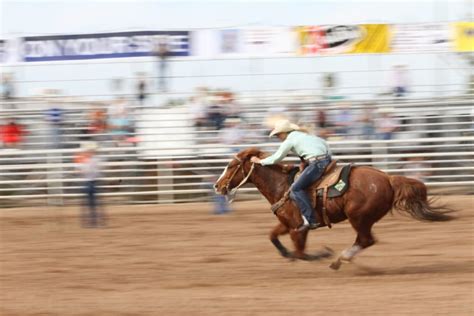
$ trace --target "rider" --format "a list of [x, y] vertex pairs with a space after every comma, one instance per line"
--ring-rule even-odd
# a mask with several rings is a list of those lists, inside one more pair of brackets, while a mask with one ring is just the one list
[[331, 152], [326, 142], [317, 136], [311, 135], [301, 129], [298, 125], [290, 123], [288, 120], [280, 120], [275, 123], [275, 128], [270, 132], [270, 137], [276, 135], [282, 142], [278, 150], [272, 155], [264, 159], [260, 159], [257, 157], [251, 157], [251, 162], [263, 165], [271, 165], [280, 162], [291, 151], [295, 152], [305, 163], [306, 167], [303, 171], [300, 176], [292, 185], [290, 189], [290, 196], [297, 204], [302, 214], [303, 223], [297, 230], [302, 231], [309, 229], [317, 229], [320, 225], [313, 216], [313, 208], [309, 198], [305, 191], [308, 187], [322, 176], [326, 167], [331, 161]]

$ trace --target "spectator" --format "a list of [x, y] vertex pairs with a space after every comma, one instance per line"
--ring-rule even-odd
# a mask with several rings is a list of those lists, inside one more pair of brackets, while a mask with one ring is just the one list
[[130, 118], [129, 120], [128, 113], [124, 107], [120, 112], [115, 113], [109, 118], [108, 123], [108, 127], [111, 134], [112, 138], [115, 142], [115, 145], [120, 147], [121, 146], [127, 145], [127, 140], [130, 135], [131, 125]]
[[211, 99], [211, 103], [208, 109], [208, 119], [211, 126], [216, 130], [220, 130], [223, 126], [223, 124], [226, 118], [226, 112], [225, 105], [223, 102], [222, 98], [223, 97], [218, 94], [216, 96]]
[[335, 126], [335, 130], [336, 134], [337, 134], [344, 137], [350, 135], [352, 131], [351, 129], [353, 125], [354, 121], [354, 120], [350, 106], [348, 103], [343, 103], [340, 107], [336, 114], [333, 124]]
[[391, 140], [393, 132], [397, 129], [397, 121], [392, 117], [391, 113], [391, 109], [387, 108], [384, 108], [379, 110], [379, 112], [381, 116], [377, 122], [377, 130], [378, 138], [384, 140]]
[[362, 137], [365, 139], [373, 139], [375, 134], [375, 126], [373, 118], [373, 112], [374, 110], [372, 106], [367, 106], [369, 107], [364, 108], [362, 113], [360, 117], [361, 131]]
[[397, 65], [393, 67], [392, 77], [391, 80], [392, 90], [392, 94], [396, 97], [404, 97], [408, 92], [409, 78], [407, 69], [405, 65]]
[[88, 128], [88, 133], [90, 136], [90, 138], [96, 141], [102, 141], [106, 139], [105, 134], [108, 128], [107, 123], [107, 114], [105, 110], [101, 108], [98, 108], [93, 110], [90, 114], [90, 122]]
[[335, 96], [336, 83], [336, 79], [335, 74], [331, 73], [326, 73], [322, 78], [322, 95], [323, 99], [330, 99]]
[[240, 126], [241, 120], [237, 118], [227, 118], [224, 124], [224, 128], [219, 133], [220, 142], [226, 145], [233, 146], [229, 149], [234, 153], [238, 153], [241, 149], [238, 147], [233, 147], [236, 145], [241, 145], [244, 140], [244, 133]]
[[167, 92], [167, 86], [166, 77], [168, 69], [168, 60], [170, 53], [168, 46], [167, 37], [163, 37], [158, 40], [154, 53], [158, 60], [158, 89], [163, 92]]
[[98, 193], [98, 181], [101, 173], [100, 166], [101, 162], [96, 153], [98, 147], [96, 142], [86, 142], [81, 145], [81, 153], [75, 157], [75, 161], [78, 166], [78, 170], [85, 181], [84, 184], [84, 191], [86, 204], [81, 217], [81, 221], [84, 227], [93, 228], [100, 226], [105, 226], [105, 216], [99, 207], [97, 195]]
[[12, 103], [8, 103], [13, 101], [15, 92], [13, 83], [11, 75], [7, 73], [3, 74], [0, 88], [1, 96], [4, 101], [7, 109], [16, 109], [16, 106]]
[[15, 119], [11, 117], [5, 125], [0, 127], [1, 134], [2, 140], [4, 147], [9, 148], [19, 148], [19, 146], [22, 140], [24, 134], [26, 134], [22, 126], [16, 123]]
[[[210, 191], [211, 193], [214, 206], [214, 211], [213, 209], [214, 214], [219, 214], [217, 215], [225, 214], [229, 212], [231, 212], [230, 204], [228, 203], [227, 199], [224, 195], [218, 194], [215, 191], [211, 184], [210, 187]], [[217, 175], [216, 177], [212, 178], [212, 182], [215, 183], [218, 179]]]
[[189, 111], [191, 118], [193, 122], [193, 126], [199, 131], [203, 129], [203, 128], [207, 126], [207, 115], [208, 117], [207, 109], [207, 105], [204, 98], [202, 98], [198, 96], [194, 96], [190, 98], [190, 101], [188, 105], [189, 107]]
[[46, 118], [49, 123], [50, 136], [51, 146], [56, 149], [61, 148], [62, 139], [62, 131], [63, 113], [62, 109], [58, 106], [54, 106], [47, 110], [46, 114]]
[[139, 74], [139, 80], [138, 80], [136, 88], [137, 92], [137, 100], [139, 105], [142, 106], [146, 104], [147, 92], [147, 83], [144, 74]]

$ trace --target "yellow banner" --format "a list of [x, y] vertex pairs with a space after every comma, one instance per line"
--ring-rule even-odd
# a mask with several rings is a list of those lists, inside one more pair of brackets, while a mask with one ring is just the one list
[[356, 43], [353, 46], [348, 52], [356, 54], [359, 53], [386, 53], [391, 51], [390, 44], [390, 30], [389, 25], [385, 24], [362, 24], [358, 26], [363, 30], [363, 34], [361, 39]]
[[474, 51], [474, 22], [458, 22], [454, 24], [455, 36], [455, 50], [459, 52], [469, 52]]

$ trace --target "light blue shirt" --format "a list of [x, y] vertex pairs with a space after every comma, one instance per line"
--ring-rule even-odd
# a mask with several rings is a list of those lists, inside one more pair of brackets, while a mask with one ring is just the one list
[[294, 131], [289, 133], [287, 137], [280, 146], [278, 150], [272, 155], [266, 158], [261, 160], [261, 165], [271, 165], [279, 162], [286, 157], [289, 152], [292, 151], [300, 157], [304, 158], [306, 160], [310, 158], [318, 156], [327, 154], [331, 154], [330, 150], [326, 142], [322, 139], [316, 136], [308, 134], [303, 132], [298, 131]]

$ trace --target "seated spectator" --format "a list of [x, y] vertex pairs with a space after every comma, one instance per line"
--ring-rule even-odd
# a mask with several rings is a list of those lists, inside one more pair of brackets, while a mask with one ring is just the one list
[[352, 131], [352, 127], [354, 123], [354, 118], [352, 114], [352, 111], [349, 104], [345, 103], [340, 106], [340, 107], [338, 111], [335, 116], [333, 124], [335, 127], [335, 133], [339, 135], [344, 137], [350, 135]]
[[373, 139], [375, 134], [375, 125], [373, 117], [373, 113], [374, 109], [372, 106], [367, 106], [369, 107], [364, 108], [359, 120], [360, 124], [362, 137], [365, 139]]
[[97, 108], [90, 113], [90, 122], [88, 128], [88, 134], [96, 141], [101, 141], [105, 139], [105, 135], [104, 135], [107, 131], [107, 115], [104, 109], [100, 108]]
[[21, 125], [17, 124], [14, 118], [10, 118], [6, 124], [0, 127], [1, 137], [4, 147], [9, 148], [18, 148], [22, 141], [23, 137], [26, 133]]
[[392, 116], [392, 110], [387, 108], [384, 108], [379, 110], [379, 112], [381, 116], [377, 121], [377, 125], [376, 129], [377, 133], [379, 139], [386, 140], [391, 140], [393, 132], [397, 129], [397, 122]]
[[190, 102], [188, 103], [190, 116], [193, 122], [193, 126], [197, 129], [195, 130], [200, 130], [207, 126], [207, 115], [208, 117], [207, 109], [207, 105], [204, 99], [201, 98], [197, 96], [194, 96], [190, 98]]
[[[219, 132], [219, 138], [221, 143], [227, 145], [241, 145], [244, 140], [244, 131], [240, 128], [241, 120], [237, 118], [227, 118], [224, 124], [224, 128]], [[235, 147], [231, 147], [230, 150], [235, 153], [239, 152], [241, 148]]]
[[215, 96], [215, 97], [211, 99], [211, 103], [208, 109], [208, 119], [211, 126], [216, 130], [220, 130], [223, 126], [223, 124], [226, 118], [226, 112], [225, 105], [223, 102], [222, 96], [218, 95]]
[[124, 108], [121, 112], [116, 113], [108, 119], [108, 128], [113, 140], [115, 141], [117, 146], [122, 146], [127, 145], [127, 140], [130, 135], [131, 123], [127, 112]]

